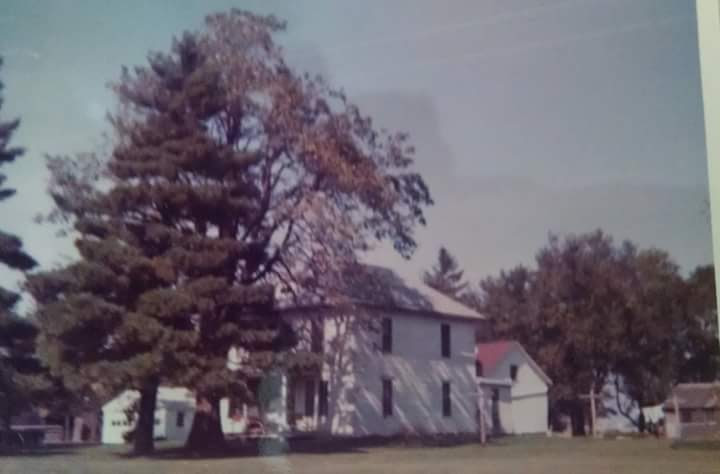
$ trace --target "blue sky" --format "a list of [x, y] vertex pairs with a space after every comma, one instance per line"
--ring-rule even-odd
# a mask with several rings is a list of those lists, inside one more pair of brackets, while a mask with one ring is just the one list
[[[72, 255], [72, 243], [54, 236], [52, 229], [34, 224], [33, 216], [49, 207], [43, 155], [87, 151], [101, 144], [105, 111], [113, 104], [106, 83], [118, 77], [121, 65], [141, 64], [149, 50], [166, 49], [175, 33], [200, 27], [204, 14], [235, 6], [261, 13], [274, 13], [288, 21], [288, 32], [279, 37], [291, 63], [299, 69], [322, 73], [339, 86], [380, 126], [409, 132], [417, 149], [417, 166], [428, 182], [437, 204], [428, 211], [428, 226], [418, 232], [420, 248], [410, 263], [381, 248], [371, 259], [415, 273], [431, 265], [439, 246], [444, 244], [461, 259], [472, 282], [519, 263], [530, 264], [549, 233], [585, 232], [600, 227], [617, 238], [669, 250], [685, 271], [712, 260], [709, 219], [704, 210], [708, 191], [694, 2], [671, 0], [510, 0], [278, 1], [156, 1], [4, 0], [0, 8], [0, 52], [6, 59], [0, 76], [6, 85], [3, 118], [19, 116], [23, 121], [14, 143], [27, 147], [27, 155], [15, 165], [4, 167], [19, 195], [0, 204], [2, 228], [22, 236], [29, 251], [46, 267]], [[21, 275], [0, 269], [0, 285], [12, 285]]]

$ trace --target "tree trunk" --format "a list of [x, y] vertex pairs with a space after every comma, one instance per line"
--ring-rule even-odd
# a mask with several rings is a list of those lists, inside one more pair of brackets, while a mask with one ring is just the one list
[[2, 427], [9, 432], [11, 427], [12, 421], [12, 412], [11, 403], [7, 395], [6, 403], [2, 415]]
[[158, 385], [157, 380], [152, 380], [140, 389], [140, 398], [138, 420], [135, 429], [133, 442], [135, 446], [133, 450], [135, 455], [142, 455], [151, 454], [154, 450], [154, 424]]
[[585, 412], [583, 404], [580, 400], [576, 400], [571, 403], [570, 413], [572, 428], [572, 436], [586, 436], [585, 423]]
[[186, 449], [195, 452], [203, 452], [223, 450], [226, 445], [221, 423], [220, 410], [220, 399], [216, 397], [204, 396], [198, 396], [197, 398], [195, 414], [192, 427], [186, 443]]
[[645, 416], [641, 406], [638, 421], [638, 429], [640, 433], [644, 433], [646, 432], [646, 428], [647, 426]]

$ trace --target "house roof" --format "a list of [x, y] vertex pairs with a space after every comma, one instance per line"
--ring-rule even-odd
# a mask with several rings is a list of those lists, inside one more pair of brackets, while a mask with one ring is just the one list
[[489, 373], [493, 372], [498, 366], [511, 353], [516, 351], [521, 353], [528, 362], [528, 363], [538, 375], [546, 384], [551, 385], [552, 381], [525, 350], [519, 342], [511, 340], [501, 340], [484, 343], [478, 343], [476, 347], [476, 359], [482, 363], [484, 369]]
[[679, 408], [696, 409], [716, 409], [720, 408], [720, 381], [704, 383], [685, 383], [676, 385], [668, 399], [664, 403], [662, 408], [666, 411], [674, 411], [674, 398], [676, 395]]
[[[424, 284], [419, 278], [408, 275], [401, 275], [396, 270], [375, 265], [358, 264], [344, 272], [332, 282], [332, 291], [344, 297], [350, 302], [354, 304], [390, 309], [402, 310], [420, 313], [432, 313], [454, 317], [483, 321], [485, 317], [467, 306]], [[284, 309], [295, 309], [329, 304], [322, 299], [314, 295], [302, 295], [296, 300], [283, 302]]]

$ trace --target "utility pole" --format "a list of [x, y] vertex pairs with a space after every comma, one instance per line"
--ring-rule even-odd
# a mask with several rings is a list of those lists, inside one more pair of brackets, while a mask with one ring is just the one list
[[675, 431], [672, 436], [677, 439], [682, 439], [682, 429], [681, 418], [679, 409], [679, 405], [676, 393], [673, 393], [673, 400], [675, 419]]
[[592, 433], [593, 437], [597, 437], [596, 420], [596, 413], [595, 396], [594, 381], [591, 386], [590, 395], [591, 413]]
[[588, 395], [581, 395], [579, 399], [589, 399], [590, 403], [591, 417], [591, 430], [593, 437], [598, 437], [597, 424], [596, 396], [601, 394], [595, 392], [595, 385], [593, 381]]

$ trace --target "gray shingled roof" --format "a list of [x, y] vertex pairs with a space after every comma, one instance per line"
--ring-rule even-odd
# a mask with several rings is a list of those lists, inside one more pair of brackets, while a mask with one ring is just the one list
[[[420, 279], [405, 275], [401, 276], [398, 272], [392, 269], [375, 265], [358, 264], [344, 272], [342, 278], [335, 281], [333, 290], [342, 295], [355, 304], [424, 313], [444, 315], [468, 319], [485, 320], [485, 317], [463, 304], [424, 284]], [[301, 304], [293, 303], [288, 301], [283, 305], [287, 308], [318, 305], [322, 301], [312, 298], [306, 299], [300, 298]]]

